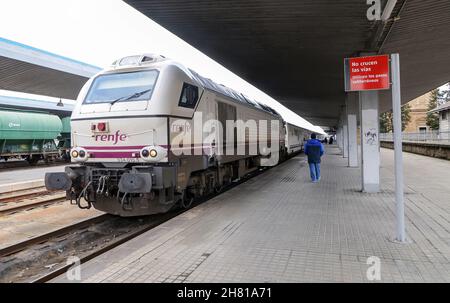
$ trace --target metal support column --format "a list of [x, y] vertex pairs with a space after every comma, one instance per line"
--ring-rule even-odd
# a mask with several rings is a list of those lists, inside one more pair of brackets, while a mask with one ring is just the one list
[[336, 132], [336, 140], [338, 147], [340, 150], [341, 151], [342, 151], [342, 147], [341, 142], [342, 142], [341, 137], [342, 139], [341, 134], [342, 136], [341, 131], [341, 127], [339, 124]]
[[380, 186], [380, 171], [379, 128], [379, 116], [378, 114], [379, 100], [377, 91], [362, 91], [359, 93], [360, 101], [359, 99], [360, 107], [361, 143], [361, 166], [362, 188], [362, 192], [374, 193], [379, 192]]
[[400, 79], [399, 54], [392, 54], [391, 57], [392, 91], [393, 119], [394, 141], [395, 167], [395, 188], [396, 206], [397, 228], [397, 240], [400, 242], [405, 242], [404, 202], [403, 181], [403, 172], [402, 149], [402, 133], [401, 110], [401, 100]]
[[344, 105], [342, 108], [342, 124], [343, 122], [342, 128], [343, 146], [343, 156], [344, 158], [348, 158], [348, 130], [347, 117], [346, 108]]
[[347, 123], [348, 129], [348, 167], [358, 167], [358, 155], [357, 132], [357, 115], [359, 104], [358, 94], [354, 93], [348, 93], [346, 101]]

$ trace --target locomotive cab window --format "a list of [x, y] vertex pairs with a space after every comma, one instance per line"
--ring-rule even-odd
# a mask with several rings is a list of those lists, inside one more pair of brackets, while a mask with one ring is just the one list
[[190, 84], [184, 83], [183, 86], [182, 91], [178, 105], [182, 107], [193, 108], [195, 108], [197, 102], [199, 97], [199, 91], [198, 87]]
[[84, 104], [111, 103], [130, 101], [143, 101], [150, 100], [159, 72], [156, 70], [146, 70], [148, 71], [129, 72], [106, 74], [101, 75], [95, 78], [84, 101]]

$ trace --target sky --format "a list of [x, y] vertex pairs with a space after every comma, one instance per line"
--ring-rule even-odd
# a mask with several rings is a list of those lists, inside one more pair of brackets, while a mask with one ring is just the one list
[[[175, 60], [196, 71], [200, 74], [226, 86], [230, 87], [274, 108], [289, 122], [301, 126], [312, 126], [311, 124], [255, 87], [188, 44], [127, 4], [120, 0], [0, 0], [0, 37], [8, 39], [38, 48], [100, 67], [106, 67], [118, 58], [135, 54], [150, 53], [160, 54]], [[3, 95], [12, 95], [8, 92], [0, 91]]]

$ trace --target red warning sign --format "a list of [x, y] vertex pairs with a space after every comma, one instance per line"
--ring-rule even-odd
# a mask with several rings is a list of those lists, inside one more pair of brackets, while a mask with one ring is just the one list
[[345, 81], [345, 91], [381, 90], [390, 88], [389, 69], [389, 55], [380, 55], [378, 56], [370, 56], [364, 57], [346, 58], [344, 63]]

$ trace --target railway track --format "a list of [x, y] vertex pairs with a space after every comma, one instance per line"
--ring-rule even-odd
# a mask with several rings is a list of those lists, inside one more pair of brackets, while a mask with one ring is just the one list
[[[65, 273], [73, 264], [66, 264], [67, 257], [77, 256], [82, 264], [148, 231], [187, 210], [177, 209], [167, 213], [142, 217], [125, 218], [104, 214], [51, 232], [22, 242], [0, 250], [0, 257], [4, 266], [0, 265], [0, 282], [27, 282], [40, 283], [49, 281]], [[193, 203], [192, 208], [260, 174], [263, 170], [258, 170], [247, 177], [230, 184], [220, 192], [199, 199]], [[51, 270], [45, 269], [50, 266]]]
[[[172, 213], [167, 213], [159, 216], [153, 221], [146, 224], [140, 228], [136, 228], [136, 229], [118, 238], [104, 246], [98, 249], [92, 251], [80, 257], [80, 263], [84, 263], [114, 248], [120, 245], [129, 241], [161, 224], [174, 217], [183, 211], [180, 211]], [[69, 268], [73, 266], [72, 264], [66, 264], [42, 276], [32, 280], [29, 282], [36, 283], [42, 283], [47, 282], [65, 273]]]
[[72, 264], [66, 265], [67, 258], [71, 256], [78, 256], [82, 263], [86, 262], [117, 246], [126, 242], [142, 234], [160, 224], [180, 214], [183, 210], [177, 210], [165, 214], [136, 218], [123, 218], [107, 214], [103, 214], [62, 228], [4, 248], [0, 250], [0, 259], [5, 266], [0, 265], [0, 282], [30, 282], [35, 283], [46, 282], [64, 273]]
[[61, 191], [62, 192], [48, 192], [44, 186], [39, 187], [9, 192], [0, 194], [0, 216], [11, 214], [21, 211], [28, 210], [38, 207], [45, 206], [65, 201], [65, 193]]
[[104, 214], [97, 217], [92, 218], [70, 225], [64, 227], [60, 229], [32, 238], [18, 243], [2, 249], [0, 249], [0, 258], [2, 258], [25, 250], [33, 245], [45, 243], [51, 239], [59, 237], [67, 234], [74, 231], [91, 226], [93, 224], [104, 221], [110, 215]]
[[33, 187], [24, 189], [16, 190], [8, 192], [2, 193], [0, 195], [0, 203], [4, 202], [13, 201], [15, 199], [38, 194], [42, 194], [47, 192], [45, 186], [36, 186], [38, 187]]

